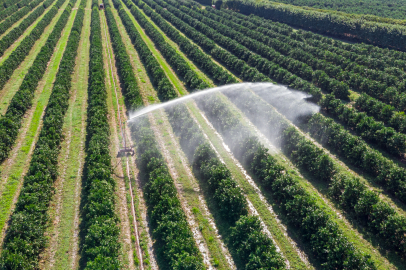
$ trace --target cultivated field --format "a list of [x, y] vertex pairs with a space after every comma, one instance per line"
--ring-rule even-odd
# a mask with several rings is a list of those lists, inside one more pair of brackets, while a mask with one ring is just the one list
[[207, 1], [179, 0], [0, 0], [0, 269], [188, 269], [406, 269], [406, 62], [406, 28], [400, 14], [389, 16], [391, 6], [379, 12], [379, 1], [372, 0], [369, 9], [358, 7], [361, 13], [392, 17], [362, 16], [300, 7], [304, 5], [343, 10], [326, 2], [283, 0], [299, 7], [263, 1], [239, 0]]

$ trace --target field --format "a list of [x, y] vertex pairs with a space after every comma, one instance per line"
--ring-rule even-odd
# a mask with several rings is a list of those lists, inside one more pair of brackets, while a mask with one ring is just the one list
[[337, 1], [308, 1], [284, 0], [280, 2], [240, 0], [211, 1], [173, 0], [0, 0], [0, 269], [248, 269], [406, 269], [406, 34], [400, 0], [379, 9], [379, 1], [370, 0], [369, 10], [349, 0], [360, 15], [351, 14]]

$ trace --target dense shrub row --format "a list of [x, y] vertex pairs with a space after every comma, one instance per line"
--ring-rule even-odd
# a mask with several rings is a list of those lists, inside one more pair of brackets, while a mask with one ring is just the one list
[[[236, 73], [241, 79], [248, 81], [270, 81], [265, 75], [266, 75], [273, 80], [286, 84], [297, 89], [303, 90], [312, 94], [317, 100], [321, 95], [320, 89], [316, 87], [312, 84], [302, 79], [276, 64], [254, 53], [234, 40], [224, 36], [208, 26], [198, 21], [172, 5], [176, 6], [176, 2], [168, 1], [171, 5], [169, 5], [161, 0], [154, 0], [159, 4], [164, 6], [168, 11], [188, 24], [197, 30], [203, 33], [223, 47], [231, 51], [235, 55], [233, 55], [226, 51], [217, 47], [212, 50], [211, 53], [214, 57], [222, 61], [228, 68]], [[165, 16], [165, 18], [172, 22], [170, 17]], [[263, 72], [264, 74], [257, 72], [259, 71]]]
[[138, 84], [134, 74], [130, 59], [128, 55], [120, 34], [113, 14], [107, 1], [105, 1], [105, 12], [110, 35], [116, 61], [116, 65], [118, 73], [120, 80], [122, 90], [123, 90], [127, 108], [130, 110], [135, 110], [143, 105], [143, 103]]
[[71, 75], [73, 72], [84, 16], [84, 11], [81, 7], [77, 13], [69, 39], [62, 59], [59, 68], [45, 113], [43, 120], [43, 124], [30, 164], [28, 171], [25, 177], [22, 189], [17, 202], [16, 207], [10, 219], [10, 224], [7, 231], [0, 260], [1, 269], [38, 269], [38, 256], [45, 246], [47, 239], [44, 234], [46, 230], [49, 220], [48, 211], [48, 206], [53, 194], [53, 183], [58, 174], [58, 156], [62, 139], [62, 128], [65, 114], [68, 108], [71, 84]]
[[32, 101], [34, 97], [34, 93], [47, 68], [49, 60], [50, 60], [56, 45], [68, 20], [72, 6], [69, 4], [74, 4], [75, 1], [68, 3], [68, 6], [62, 14], [48, 38], [46, 42], [39, 52], [24, 78], [18, 90], [11, 100], [9, 105], [5, 114], [0, 117], [0, 162], [4, 161], [8, 156], [18, 135], [18, 132], [21, 126], [23, 117], [26, 112], [32, 105]]
[[1, 21], [7, 17], [11, 15], [18, 10], [18, 8], [17, 4], [14, 5], [0, 12], [0, 21]]
[[259, 18], [259, 22], [250, 17], [239, 18], [237, 13], [226, 10], [206, 9], [209, 13], [213, 13], [223, 18], [224, 23], [232, 21], [246, 28], [260, 32], [271, 38], [276, 38], [280, 42], [305, 51], [320, 59], [339, 66], [344, 70], [361, 74], [370, 79], [377, 80], [389, 86], [394, 86], [401, 79], [403, 80], [406, 74], [403, 70], [406, 66], [406, 61], [401, 60], [379, 54], [378, 58], [374, 58], [370, 56], [361, 55], [352, 51], [351, 47], [347, 50], [334, 46], [338, 41], [324, 36], [301, 30], [295, 31], [291, 28], [281, 27], [280, 23], [273, 23], [267, 20]]
[[156, 239], [156, 252], [163, 268], [168, 269], [195, 269], [193, 270], [205, 269], [202, 257], [195, 243], [192, 232], [190, 228], [177, 195], [177, 190], [169, 172], [165, 161], [159, 149], [152, 130], [149, 126], [147, 118], [143, 118], [130, 126], [137, 143], [137, 153], [138, 165], [141, 173], [145, 179], [144, 194], [148, 208], [148, 215], [150, 219], [150, 225], [153, 237]]
[[232, 177], [228, 168], [220, 160], [205, 138], [198, 126], [191, 117], [184, 104], [182, 104], [167, 109], [169, 120], [176, 135], [180, 136], [180, 143], [183, 150], [188, 156], [190, 161], [193, 165], [194, 171], [199, 180], [204, 181], [208, 186], [210, 197], [214, 201], [224, 223], [230, 226], [236, 226], [230, 228], [230, 237], [229, 246], [236, 256], [236, 260], [241, 262], [244, 266], [244, 269], [282, 269], [285, 267], [283, 259], [276, 250], [272, 240], [263, 233], [260, 223], [258, 218], [254, 216], [248, 217], [247, 202], [236, 182]]
[[[143, 119], [138, 122], [130, 126], [137, 142], [137, 152], [140, 171], [145, 178], [146, 184], [144, 187], [144, 192], [148, 208], [152, 231], [153, 235], [157, 242], [157, 251], [159, 262], [169, 269], [205, 269], [202, 257], [195, 243], [193, 236], [177, 195], [177, 191], [161, 153], [154, 138], [154, 132], [149, 128], [148, 119]], [[122, 44], [122, 42], [112, 11], [107, 3], [106, 13], [113, 41]], [[129, 95], [125, 91], [124, 95], [128, 104], [132, 104], [139, 98]], [[167, 88], [170, 93], [166, 94], [161, 92], [161, 95], [168, 98], [174, 98], [176, 93], [172, 94], [173, 89]], [[124, 46], [120, 54], [122, 59], [129, 58]], [[158, 65], [155, 71], [161, 72], [167, 79], [160, 66]], [[144, 42], [140, 47], [145, 46], [149, 53], [150, 53]], [[120, 14], [125, 11], [121, 7]], [[132, 23], [133, 31], [137, 31]], [[133, 72], [130, 68], [128, 72]], [[132, 83], [131, 79], [128, 83]], [[123, 19], [129, 18], [128, 16]]]
[[[148, 73], [152, 83], [155, 87], [158, 93], [159, 98], [164, 101], [177, 97], [176, 92], [173, 87], [157, 60], [149, 49], [136, 28], [134, 24], [125, 10], [122, 7], [118, 12], [122, 22], [136, 50]], [[128, 7], [136, 8], [133, 3], [128, 3]]]
[[392, 154], [400, 156], [406, 152], [406, 135], [401, 133], [396, 132], [393, 128], [387, 127], [381, 122], [375, 121], [373, 117], [368, 117], [366, 113], [360, 112], [353, 108], [347, 106], [337, 99], [335, 99], [333, 95], [326, 95], [319, 103], [322, 108], [327, 112], [340, 120], [347, 126], [351, 128], [361, 137], [366, 140], [377, 144]]
[[[6, 50], [8, 48], [21, 36], [32, 23], [44, 13], [45, 9], [44, 4], [43, 4], [36, 9], [27, 16], [19, 25], [19, 26], [13, 29], [6, 35], [0, 40], [0, 56], [2, 56]], [[45, 0], [48, 1], [50, 0]]]
[[0, 35], [4, 34], [12, 25], [30, 12], [32, 10], [28, 7], [24, 7], [18, 11], [4, 20], [0, 25]]
[[116, 225], [119, 221], [116, 211], [115, 182], [111, 175], [112, 169], [110, 151], [110, 129], [108, 120], [107, 93], [105, 83], [105, 72], [103, 64], [103, 56], [102, 37], [98, 4], [97, 0], [92, 1], [89, 68], [87, 121], [86, 132], [87, 130], [86, 147], [86, 155], [84, 167], [82, 203], [84, 205], [82, 214], [83, 224], [81, 228], [81, 232], [83, 236], [82, 241], [81, 254], [85, 265], [84, 269], [121, 269], [122, 266], [119, 260], [119, 251], [121, 247], [119, 240], [120, 228]]
[[[18, 46], [3, 63], [0, 67], [0, 89], [2, 89], [6, 83], [10, 78], [15, 70], [21, 63], [29, 53], [31, 49], [34, 45], [36, 41], [40, 38], [43, 33], [45, 28], [50, 24], [53, 18], [58, 12], [57, 7], [52, 7], [44, 16], [31, 32], [28, 36], [26, 36], [23, 40]], [[39, 8], [43, 10], [43, 6]]]
[[316, 114], [309, 120], [308, 129], [311, 135], [325, 145], [327, 145], [335, 151], [338, 155], [343, 157], [354, 166], [359, 168], [364, 172], [374, 177], [375, 182], [385, 187], [388, 191], [392, 193], [402, 201], [406, 203], [406, 170], [400, 167], [377, 151], [370, 148], [363, 140], [347, 131], [340, 125], [320, 114]]
[[[191, 39], [205, 50], [209, 52], [213, 58], [219, 61], [230, 70], [231, 70], [238, 76], [242, 79], [248, 81], [265, 81], [270, 80], [255, 68], [250, 67], [246, 63], [227, 51], [215, 45], [215, 43], [204, 35], [201, 34], [192, 27], [191, 27], [171, 14], [167, 12], [154, 2], [146, 0], [145, 2], [152, 7], [156, 6], [156, 11], [162, 15], [166, 19], [187, 35]], [[162, 5], [166, 7], [168, 5], [164, 2], [158, 2]]]
[[[195, 9], [202, 15], [197, 15], [192, 10], [189, 14], [203, 21], [211, 22], [212, 27], [216, 29], [225, 35], [232, 38], [268, 59], [273, 60], [277, 59], [278, 63], [304, 79], [311, 80], [317, 85], [328, 92], [340, 86], [341, 98], [347, 97], [349, 87], [355, 90], [367, 93], [395, 106], [400, 110], [406, 109], [406, 93], [402, 93], [406, 90], [406, 82], [400, 80], [399, 75], [406, 75], [402, 70], [398, 69], [390, 71], [396, 72], [396, 76], [382, 71], [369, 69], [366, 66], [354, 64], [351, 60], [344, 57], [320, 48], [309, 46], [309, 42], [306, 43], [300, 42], [271, 30], [263, 29], [258, 31], [254, 27], [248, 27], [232, 22], [226, 13], [212, 9], [207, 9], [211, 12], [199, 9]], [[291, 58], [306, 64], [300, 68], [300, 72], [287, 60]], [[223, 25], [227, 25], [234, 30], [233, 34], [229, 29], [225, 29]], [[263, 44], [255, 44], [247, 36], [259, 42]], [[222, 24], [217, 24], [205, 17], [208, 17]], [[373, 60], [368, 62], [377, 64], [378, 61]], [[315, 72], [310, 72], [312, 67]], [[246, 21], [243, 25], [247, 25]], [[310, 71], [306, 74], [306, 70]]]
[[384, 243], [389, 250], [394, 250], [401, 253], [402, 258], [406, 253], [406, 218], [398, 214], [389, 204], [382, 201], [377, 193], [371, 190], [358, 178], [346, 176], [338, 172], [337, 166], [332, 159], [322, 150], [292, 127], [285, 130], [284, 139], [285, 144], [284, 148], [297, 165], [313, 174], [318, 179], [330, 182], [329, 195], [346, 211]]
[[369, 257], [354, 248], [354, 247], [342, 233], [338, 226], [323, 209], [316, 203], [317, 199], [308, 193], [299, 183], [297, 177], [292, 176], [284, 167], [277, 163], [276, 159], [269, 154], [267, 149], [260, 143], [256, 137], [251, 136], [250, 130], [242, 125], [226, 104], [213, 96], [198, 101], [199, 105], [229, 145], [235, 155], [249, 172], [266, 188], [270, 190], [287, 217], [288, 222], [295, 227], [305, 243], [309, 246], [309, 250], [315, 258], [319, 260], [324, 268], [329, 269], [377, 269]]
[[223, 35], [232, 39], [254, 52], [272, 62], [276, 63], [290, 72], [303, 79], [308, 81], [312, 81], [318, 86], [326, 92], [333, 93], [339, 98], [348, 99], [349, 93], [349, 87], [346, 83], [340, 82], [333, 78], [331, 78], [324, 72], [325, 68], [324, 62], [313, 57], [307, 57], [301, 48], [295, 48], [293, 52], [290, 45], [279, 41], [278, 39], [273, 39], [253, 29], [247, 28], [215, 14], [211, 12], [203, 11], [198, 9], [194, 10], [185, 7], [181, 7], [182, 11], [205, 24]]
[[375, 44], [381, 47], [385, 47], [394, 48], [402, 51], [406, 50], [405, 44], [406, 36], [405, 26], [394, 25], [382, 23], [370, 22], [356, 18], [354, 19], [326, 12], [319, 12], [271, 2], [263, 2], [257, 5], [255, 1], [237, 0], [228, 1], [224, 0], [217, 0], [215, 5], [220, 6], [222, 1], [224, 7], [228, 7], [234, 10], [238, 10], [244, 14], [255, 14], [265, 18], [310, 30], [343, 38], [355, 40], [359, 42], [370, 43]]
[[360, 111], [364, 111], [369, 115], [380, 121], [382, 121], [387, 125], [392, 127], [399, 132], [406, 133], [406, 117], [404, 112], [397, 112], [393, 106], [384, 103], [380, 101], [365, 94], [363, 94], [358, 98], [356, 99], [355, 103], [355, 107]]
[[393, 66], [401, 69], [406, 66], [406, 53], [395, 50], [383, 49], [379, 47], [362, 43], [345, 43], [339, 40], [309, 31], [302, 30], [294, 31], [293, 28], [287, 25], [272, 21], [252, 14], [248, 16], [226, 9], [221, 9], [221, 11], [230, 14], [235, 19], [239, 19], [246, 22], [248, 24], [242, 24], [248, 27], [252, 23], [257, 26], [259, 30], [263, 28], [274, 31], [284, 35], [288, 35], [293, 39], [305, 42], [310, 41], [311, 45], [314, 41], [315, 46], [341, 55], [359, 64], [368, 66], [370, 68], [388, 71], [386, 68]]
[[[165, 34], [167, 36], [176, 43], [178, 44], [183, 53], [185, 53], [200, 69], [213, 78], [213, 81], [218, 85], [222, 85], [230, 83], [235, 83], [237, 82], [228, 71], [225, 70], [218, 65], [207, 55], [203, 52], [187, 38], [179, 33], [179, 32], [157, 13], [152, 10], [149, 6], [145, 4], [141, 1], [134, 1], [138, 6], [143, 9], [146, 14], [156, 23]], [[166, 12], [159, 5], [154, 7], [159, 10], [159, 13]], [[209, 42], [214, 43], [210, 40]], [[151, 4], [151, 1], [148, 2]]]
[[355, 218], [358, 222], [367, 228], [368, 230], [376, 235], [377, 239], [382, 239], [388, 249], [398, 251], [402, 253], [406, 252], [405, 245], [406, 219], [395, 212], [392, 207], [381, 200], [376, 192], [368, 190], [368, 187], [357, 178], [343, 175], [337, 163], [321, 149], [294, 129], [291, 124], [265, 102], [249, 91], [241, 91], [237, 92], [226, 92], [227, 97], [244, 113], [261, 132], [269, 138], [272, 142], [282, 146], [283, 150], [290, 156], [292, 161], [298, 166], [312, 175], [317, 179], [324, 181], [330, 184], [329, 192], [332, 199], [337, 202], [340, 207]]
[[[202, 89], [209, 88], [209, 85], [198, 76], [198, 75], [189, 65], [176, 50], [168, 44], [163, 36], [145, 17], [140, 10], [139, 11], [134, 5], [131, 9], [132, 14], [140, 25], [145, 29], [145, 33], [149, 36], [166, 60], [171, 66], [174, 71], [182, 78], [188, 88], [192, 91], [198, 89]], [[115, 0], [114, 3], [117, 9], [121, 9], [121, 4], [119, 0]], [[151, 9], [149, 12], [153, 12]], [[141, 1], [137, 3], [140, 4]]]

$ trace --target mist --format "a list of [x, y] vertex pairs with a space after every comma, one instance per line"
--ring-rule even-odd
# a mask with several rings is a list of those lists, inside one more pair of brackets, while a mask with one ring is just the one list
[[[298, 125], [307, 118], [315, 113], [319, 112], [320, 107], [308, 100], [312, 97], [301, 91], [296, 91], [285, 86], [268, 83], [240, 83], [202, 90], [164, 103], [155, 104], [130, 113], [130, 119], [127, 121], [133, 121], [139, 117], [159, 109], [165, 109], [191, 100], [192, 99], [196, 101], [200, 109], [208, 116], [208, 108], [215, 105], [214, 98], [219, 93], [223, 93], [258, 129], [276, 147], [280, 148], [280, 136], [282, 131], [290, 124]], [[234, 136], [235, 132], [233, 132], [219, 120], [215, 120], [214, 117], [209, 117], [213, 125], [218, 129], [222, 130], [223, 137]], [[252, 128], [239, 126], [238, 128], [243, 129], [242, 136], [259, 135], [253, 133]], [[240, 141], [230, 138], [223, 138], [227, 141]], [[201, 106], [203, 100], [206, 106]], [[230, 145], [230, 147], [238, 147], [235, 145]]]

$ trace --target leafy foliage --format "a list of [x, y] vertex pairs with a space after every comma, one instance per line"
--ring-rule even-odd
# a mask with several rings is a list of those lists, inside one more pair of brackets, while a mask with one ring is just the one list
[[285, 265], [282, 257], [276, 250], [272, 240], [263, 233], [258, 217], [252, 216], [248, 217], [247, 204], [241, 190], [237, 185], [236, 181], [232, 178], [231, 173], [227, 167], [221, 162], [212, 148], [204, 137], [198, 126], [191, 117], [184, 104], [166, 109], [170, 122], [175, 132], [180, 138], [180, 143], [184, 151], [193, 165], [194, 171], [198, 178], [208, 184], [210, 190], [210, 195], [214, 201], [219, 211], [224, 222], [230, 226], [231, 233], [229, 247], [233, 250], [237, 257], [237, 259], [243, 263], [245, 269], [249, 269], [254, 266], [259, 269], [284, 269]]
[[137, 82], [131, 64], [130, 59], [127, 53], [116, 23], [112, 12], [109, 6], [106, 1], [106, 16], [116, 61], [116, 65], [118, 72], [122, 88], [126, 101], [127, 108], [130, 110], [135, 110], [143, 105], [142, 100]]
[[[165, 58], [171, 66], [174, 71], [180, 76], [188, 87], [193, 91], [197, 89], [202, 89], [209, 88], [209, 85], [202, 80], [197, 74], [188, 64], [175, 49], [168, 44], [163, 36], [146, 18], [134, 5], [131, 6], [131, 12], [140, 25], [144, 28], [147, 34], [155, 44]], [[121, 9], [121, 3], [117, 0], [113, 2], [115, 3], [116, 8]], [[149, 13], [154, 12], [150, 9], [146, 9]], [[149, 8], [147, 6], [143, 5], [145, 8]]]
[[331, 95], [326, 95], [319, 103], [324, 110], [336, 117], [359, 134], [359, 136], [371, 142], [376, 143], [383, 148], [392, 154], [397, 155], [401, 155], [406, 152], [406, 135], [397, 132], [391, 127], [387, 127], [381, 122], [375, 121], [373, 117], [368, 117], [365, 113], [359, 112], [355, 108], [350, 108], [342, 104], [340, 100], [336, 99]]
[[267, 149], [260, 143], [257, 138], [251, 135], [251, 131], [240, 123], [238, 118], [233, 114], [226, 104], [217, 98], [210, 97], [199, 100], [198, 104], [204, 111], [215, 127], [223, 136], [235, 155], [250, 173], [254, 175], [262, 184], [266, 188], [270, 189], [286, 215], [290, 224], [296, 227], [305, 243], [311, 247], [312, 255], [319, 259], [324, 268], [331, 269], [337, 268], [344, 269], [377, 269], [368, 256], [357, 250], [353, 246], [325, 211], [316, 203], [316, 199], [300, 186], [297, 179], [293, 176], [269, 154]]
[[[9, 105], [5, 114], [0, 117], [0, 161], [4, 161], [7, 158], [10, 151], [13, 146], [18, 134], [24, 114], [32, 105], [32, 101], [34, 94], [39, 82], [44, 74], [47, 67], [47, 64], [52, 55], [57, 42], [65, 25], [70, 12], [71, 6], [69, 6], [60, 19], [38, 55], [37, 56], [25, 77], [19, 89], [13, 97]], [[45, 15], [32, 31], [19, 45], [3, 63], [0, 67], [0, 85], [4, 86], [7, 81], [11, 76], [13, 72], [20, 64], [24, 60], [28, 53], [42, 34], [44, 30], [51, 22], [57, 13], [57, 9], [52, 7]]]
[[139, 33], [134, 24], [125, 10], [121, 8], [118, 12], [122, 22], [125, 27], [128, 34], [134, 46], [150, 77], [152, 83], [155, 87], [161, 100], [165, 101], [176, 97], [177, 95], [169, 80], [156, 59], [151, 52]]
[[385, 47], [395, 48], [403, 51], [406, 49], [405, 45], [406, 32], [404, 26], [363, 20], [358, 18], [353, 18], [330, 13], [332, 12], [321, 12], [272, 2], [262, 2], [257, 5], [255, 1], [239, 0], [235, 1], [217, 0], [215, 5], [238, 10], [244, 14], [255, 14], [259, 16], [317, 32], [332, 35], [343, 38], [350, 38], [359, 42], [370, 43]]
[[159, 150], [155, 141], [153, 132], [148, 125], [147, 119], [144, 118], [131, 126], [134, 135], [137, 142], [137, 150], [139, 167], [142, 174], [145, 178], [146, 183], [144, 188], [145, 197], [148, 207], [148, 212], [153, 235], [157, 242], [156, 246], [158, 255], [165, 264], [165, 268], [170, 269], [205, 269], [202, 257], [196, 245], [191, 231], [177, 195], [177, 190], [167, 168], [166, 163]]
[[[405, 194], [406, 184], [406, 171], [404, 168], [400, 167], [377, 151], [372, 149], [360, 138], [351, 134], [338, 124], [320, 114], [315, 114], [310, 120], [308, 124], [308, 129], [311, 135], [322, 143], [322, 144], [330, 146], [339, 155], [345, 158], [354, 166], [360, 168], [366, 173], [374, 177], [376, 182], [377, 183], [384, 186], [388, 191], [392, 193], [402, 201], [406, 200]], [[285, 135], [289, 138], [290, 132]]]
[[[43, 120], [43, 125], [31, 160], [29, 169], [24, 179], [24, 183], [8, 228], [3, 247], [0, 263], [2, 269], [38, 269], [38, 256], [45, 246], [47, 240], [44, 234], [49, 219], [47, 211], [49, 203], [52, 197], [53, 189], [53, 182], [57, 177], [58, 156], [62, 137], [62, 128], [64, 116], [69, 106], [69, 94], [71, 86], [71, 75], [74, 68], [84, 16], [84, 9], [80, 8], [75, 19], [69, 38], [55, 81]], [[70, 3], [75, 4], [75, 0]], [[85, 0], [81, 2], [84, 4]]]
[[111, 175], [112, 170], [110, 153], [109, 149], [110, 141], [110, 132], [108, 119], [107, 94], [105, 83], [105, 73], [103, 61], [102, 32], [101, 32], [100, 19], [97, 0], [93, 0], [91, 18], [90, 49], [89, 75], [88, 94], [87, 123], [86, 132], [87, 130], [86, 156], [84, 168], [84, 187], [82, 200], [84, 205], [82, 214], [84, 225], [81, 229], [84, 236], [82, 243], [82, 258], [85, 265], [85, 269], [121, 269], [122, 266], [119, 260], [119, 251], [121, 246], [118, 240], [120, 232], [118, 225], [119, 220], [115, 210], [115, 182]]

